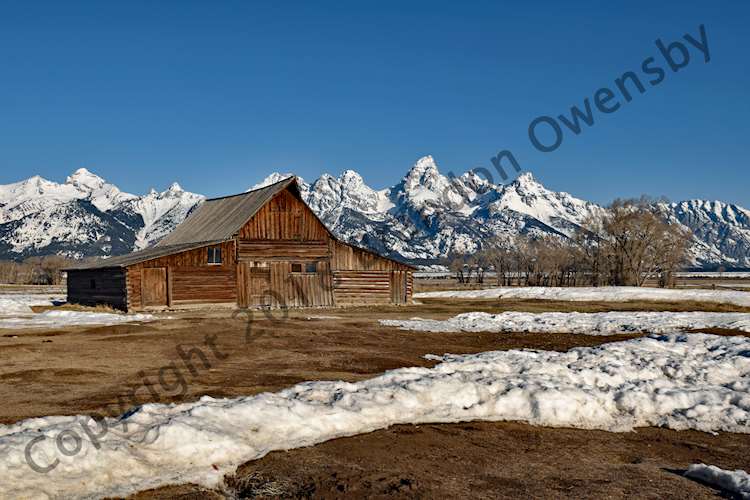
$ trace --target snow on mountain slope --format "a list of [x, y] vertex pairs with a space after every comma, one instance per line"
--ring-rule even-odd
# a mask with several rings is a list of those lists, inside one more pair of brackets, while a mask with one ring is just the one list
[[[251, 191], [257, 189], [276, 183], [280, 181], [289, 178], [295, 175], [291, 173], [283, 173], [275, 172], [267, 176], [263, 181], [262, 181], [249, 188], [247, 191]], [[298, 176], [298, 180], [301, 184], [305, 184], [302, 178]]]
[[515, 181], [502, 187], [498, 201], [492, 204], [491, 209], [496, 211], [505, 210], [511, 210], [528, 215], [570, 236], [575, 226], [582, 224], [587, 217], [599, 215], [603, 210], [599, 206], [583, 200], [578, 199], [565, 192], [554, 192], [547, 189], [534, 179], [532, 173], [527, 172], [520, 175]]
[[122, 210], [126, 208], [141, 216], [144, 225], [137, 230], [135, 248], [142, 249], [156, 243], [174, 229], [176, 225], [183, 221], [192, 209], [206, 198], [202, 196], [184, 191], [179, 184], [175, 182], [165, 191], [160, 193], [152, 189], [147, 195], [130, 200], [123, 205]]
[[134, 195], [121, 192], [117, 187], [107, 182], [103, 179], [84, 168], [80, 168], [72, 175], [68, 177], [64, 186], [69, 186], [75, 188], [78, 194], [77, 198], [89, 200], [96, 208], [103, 212], [108, 211], [120, 203], [138, 198]]
[[[302, 195], [329, 228], [344, 240], [371, 248], [385, 254], [425, 265], [455, 253], [470, 253], [480, 248], [482, 241], [499, 235], [512, 236], [520, 233], [533, 235], [550, 234], [569, 236], [589, 217], [601, 214], [606, 209], [563, 192], [555, 192], [546, 188], [529, 173], [523, 173], [510, 184], [494, 185], [474, 173], [467, 173], [455, 179], [441, 174], [435, 161], [430, 155], [418, 160], [397, 185], [378, 191], [368, 186], [356, 172], [346, 171], [339, 178], [326, 174], [312, 184], [301, 182]], [[695, 266], [726, 264], [737, 266], [750, 266], [750, 229], [748, 211], [739, 207], [711, 202], [685, 202], [662, 207], [665, 214], [692, 230], [695, 235], [690, 252], [690, 263]], [[260, 186], [288, 177], [292, 174], [271, 174]]]
[[704, 261], [716, 264], [727, 264], [739, 267], [750, 267], [750, 211], [737, 205], [727, 204], [720, 201], [691, 200], [677, 203], [673, 203], [664, 205], [667, 212], [689, 229], [694, 234], [697, 244], [693, 246], [693, 250], [702, 246], [706, 257]]
[[[330, 230], [345, 241], [370, 248], [382, 254], [421, 264], [432, 264], [451, 255], [478, 251], [484, 241], [498, 236], [511, 237], [518, 234], [570, 236], [587, 217], [601, 213], [604, 208], [566, 193], [548, 190], [528, 172], [506, 185], [495, 185], [472, 172], [453, 178], [442, 174], [431, 155], [419, 159], [396, 185], [382, 189], [374, 189], [354, 170], [345, 170], [338, 178], [326, 173], [310, 184], [299, 178], [302, 196]], [[203, 200], [203, 196], [185, 191], [176, 183], [162, 193], [153, 190], [144, 196], [128, 194], [85, 169], [79, 169], [62, 184], [36, 177], [0, 187], [0, 258], [16, 258], [53, 253], [76, 257], [119, 254], [154, 244], [172, 230]], [[724, 203], [694, 200], [660, 205], [664, 215], [689, 228], [695, 234], [690, 253], [691, 265], [714, 267], [720, 264], [737, 267], [750, 267], [750, 210]], [[293, 174], [273, 173], [252, 189], [288, 178]]]
[[169, 232], [186, 217], [189, 211], [205, 197], [186, 192], [176, 183], [160, 194], [153, 190], [147, 195], [141, 197], [123, 192], [100, 177], [82, 168], [67, 178], [65, 183], [60, 184], [36, 176], [21, 182], [0, 186], [0, 257], [16, 259], [39, 255], [56, 254], [76, 258], [122, 254], [152, 244]]
[[[496, 186], [472, 172], [452, 179], [440, 173], [431, 155], [418, 160], [397, 185], [383, 190], [375, 190], [366, 185], [358, 174], [347, 170], [338, 179], [327, 174], [311, 185], [304, 185], [302, 190], [305, 199], [332, 231], [349, 242], [370, 247], [379, 252], [419, 263], [426, 263], [458, 253], [469, 253], [480, 249], [482, 241], [500, 234], [511, 235], [522, 233], [540, 234], [544, 233], [567, 234], [590, 213], [602, 209], [564, 193], [560, 194], [547, 190], [527, 174], [506, 186]], [[533, 216], [544, 213], [543, 221]], [[274, 174], [269, 180], [279, 179]]]
[[80, 258], [93, 255], [109, 255], [126, 253], [132, 250], [134, 242], [132, 232], [126, 230], [112, 215], [98, 210], [90, 201], [76, 199], [49, 206], [21, 218], [0, 225], [0, 254], [5, 258], [14, 258], [55, 254], [75, 258]]

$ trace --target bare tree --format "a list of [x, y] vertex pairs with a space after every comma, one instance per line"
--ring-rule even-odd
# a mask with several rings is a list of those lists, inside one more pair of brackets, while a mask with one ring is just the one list
[[498, 286], [503, 286], [511, 284], [514, 254], [511, 248], [511, 243], [508, 238], [496, 237], [486, 243], [482, 251], [482, 261], [496, 272], [496, 282]]
[[575, 240], [580, 250], [593, 285], [597, 286], [603, 282], [612, 285], [642, 286], [649, 279], [658, 278], [662, 286], [671, 286], [674, 272], [683, 264], [689, 241], [689, 232], [675, 223], [670, 224], [655, 208], [653, 201], [643, 197], [638, 200], [616, 200], [600, 218], [585, 221]]

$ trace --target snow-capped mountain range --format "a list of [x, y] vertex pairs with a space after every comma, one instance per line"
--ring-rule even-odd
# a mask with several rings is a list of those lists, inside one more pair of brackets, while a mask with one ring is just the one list
[[[342, 239], [387, 255], [418, 264], [433, 264], [452, 255], [476, 252], [487, 239], [498, 235], [543, 234], [571, 235], [585, 218], [605, 210], [600, 206], [574, 197], [567, 193], [548, 190], [527, 172], [508, 184], [495, 186], [472, 172], [452, 180], [440, 173], [433, 157], [427, 156], [418, 160], [397, 185], [383, 190], [371, 189], [357, 172], [348, 169], [338, 177], [325, 174], [311, 184], [300, 180], [303, 197], [329, 228]], [[160, 193], [153, 190], [145, 196], [128, 195], [85, 169], [78, 169], [63, 185], [37, 177], [0, 187], [0, 258], [20, 259], [35, 255], [58, 254], [76, 258], [120, 254], [152, 245], [174, 228], [205, 197], [184, 191], [177, 183]], [[750, 267], [750, 211], [739, 206], [715, 201], [692, 200], [676, 203], [663, 203], [658, 206], [667, 217], [688, 227], [695, 236], [691, 250], [691, 264], [696, 267]], [[253, 188], [272, 183], [290, 175], [274, 173]]]
[[36, 176], [21, 182], [0, 186], [0, 259], [20, 259], [31, 256], [56, 254], [74, 258], [122, 254], [154, 244], [185, 218], [190, 210], [205, 198], [200, 195], [186, 192], [176, 182], [161, 194], [153, 190], [142, 197], [126, 193], [82, 167], [66, 179], [65, 183], [59, 184]]

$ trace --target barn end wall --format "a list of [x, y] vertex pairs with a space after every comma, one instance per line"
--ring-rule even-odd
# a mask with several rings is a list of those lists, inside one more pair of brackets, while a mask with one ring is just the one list
[[120, 310], [127, 310], [126, 275], [125, 270], [121, 268], [111, 269], [69, 270], [67, 280], [67, 299], [69, 303], [87, 306], [107, 305]]

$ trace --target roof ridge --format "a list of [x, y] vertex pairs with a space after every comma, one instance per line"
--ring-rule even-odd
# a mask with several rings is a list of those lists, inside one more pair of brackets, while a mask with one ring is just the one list
[[208, 198], [204, 201], [212, 201], [241, 196], [247, 195], [253, 193], [270, 188], [282, 183], [292, 180], [296, 179], [296, 176], [292, 175], [278, 181], [274, 183], [240, 193], [211, 198]]

